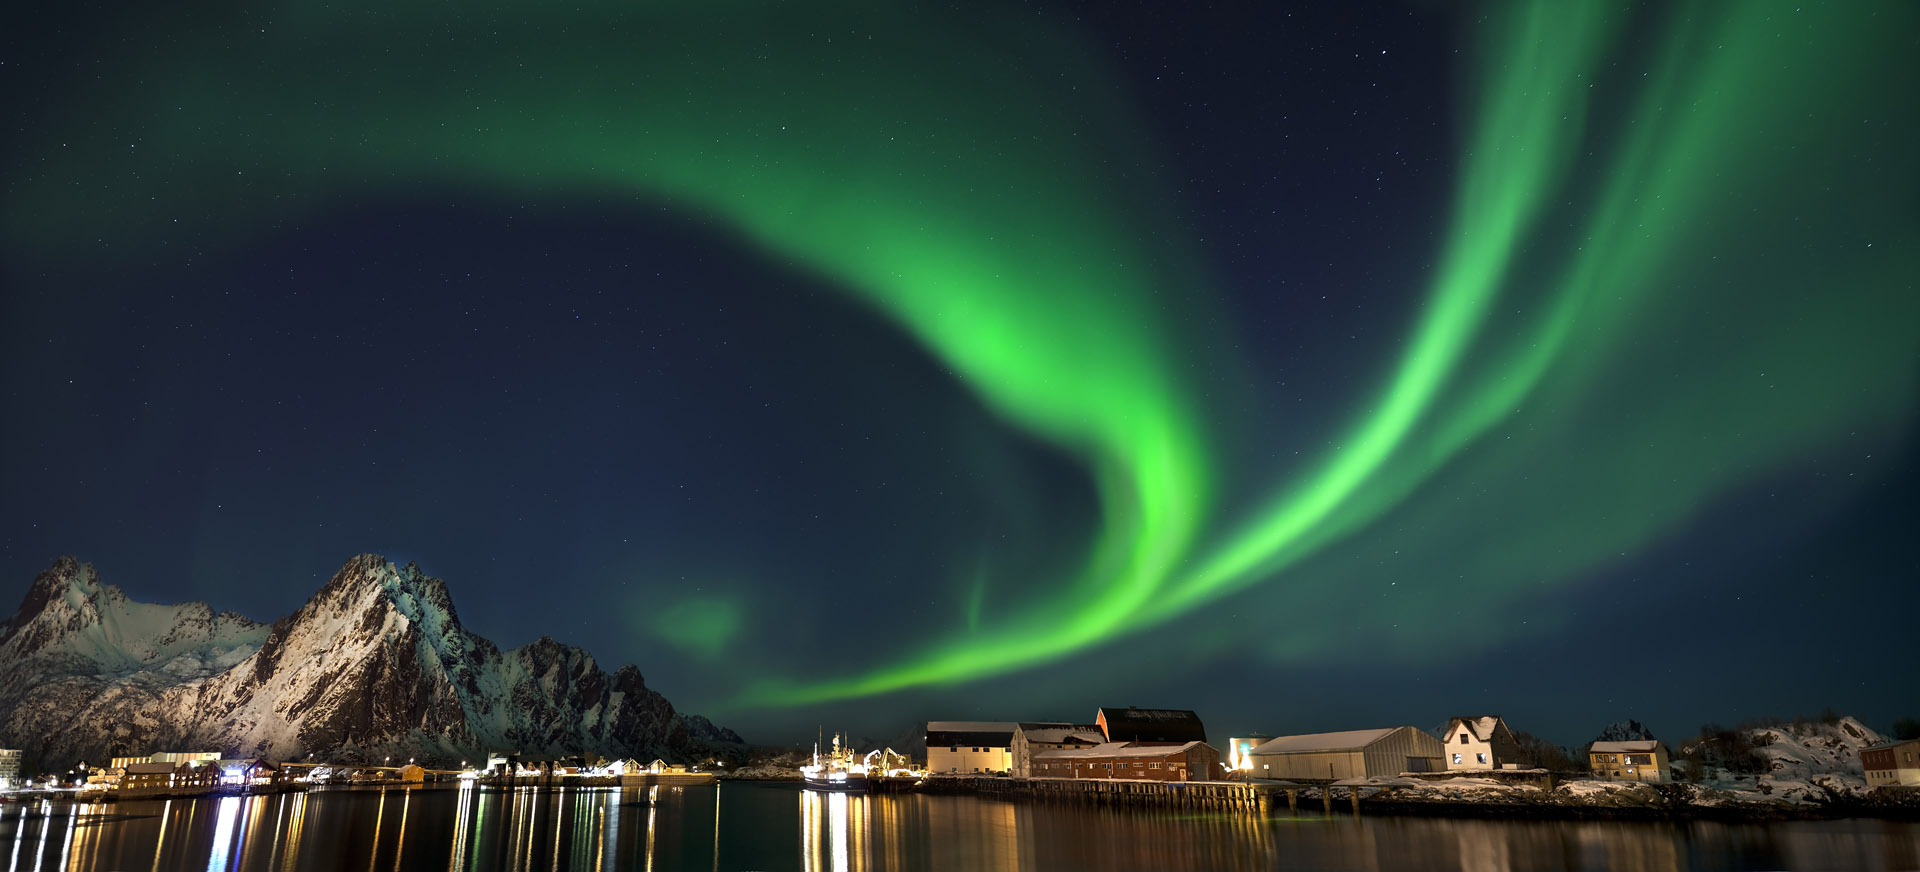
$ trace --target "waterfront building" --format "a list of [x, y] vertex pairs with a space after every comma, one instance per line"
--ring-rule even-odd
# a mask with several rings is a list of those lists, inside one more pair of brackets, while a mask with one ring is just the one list
[[1252, 767], [1251, 750], [1273, 738], [1263, 733], [1256, 732], [1244, 737], [1233, 737], [1229, 739], [1226, 767], [1229, 771], [1245, 773], [1250, 772]]
[[1874, 745], [1861, 751], [1861, 759], [1869, 787], [1898, 786], [1920, 786], [1920, 739]]
[[1011, 774], [1016, 777], [1032, 777], [1032, 755], [1046, 751], [1073, 748], [1089, 748], [1106, 742], [1105, 736], [1098, 725], [1076, 725], [1065, 723], [1043, 723], [1018, 723], [1011, 739]]
[[1511, 769], [1528, 769], [1532, 764], [1525, 757], [1514, 735], [1502, 718], [1495, 716], [1453, 718], [1442, 733], [1442, 740], [1445, 744], [1445, 764], [1448, 771]]
[[1204, 726], [1196, 713], [1190, 710], [1144, 709], [1129, 706], [1125, 708], [1102, 708], [1097, 711], [1096, 722], [1108, 742], [1181, 744], [1194, 741], [1207, 742]]
[[126, 767], [116, 788], [117, 794], [129, 797], [171, 795], [189, 795], [209, 792], [219, 784], [221, 776], [219, 767], [209, 762], [200, 765], [184, 762], [155, 762], [133, 763]]
[[511, 775], [518, 767], [519, 750], [501, 750], [489, 752], [485, 771], [492, 774], [501, 775]]
[[1013, 734], [1018, 725], [1012, 722], [930, 721], [927, 728], [928, 772], [932, 774], [987, 774], [1011, 771], [1012, 766], [1011, 751]]
[[397, 780], [408, 783], [423, 783], [425, 779], [425, 771], [423, 767], [413, 763], [409, 763], [398, 768], [397, 775]]
[[1031, 762], [1033, 778], [1112, 779], [1171, 781], [1215, 781], [1221, 774], [1218, 752], [1205, 742], [1191, 741], [1177, 745], [1158, 743], [1143, 744], [1107, 743], [1085, 748], [1064, 748], [1036, 753]]
[[1665, 782], [1671, 779], [1668, 751], [1662, 742], [1649, 739], [1643, 740], [1594, 742], [1590, 747], [1590, 771], [1594, 776], [1602, 779], [1653, 782]]
[[20, 773], [23, 751], [16, 749], [0, 749], [0, 789], [11, 789], [20, 785]]
[[215, 764], [221, 759], [218, 752], [206, 751], [204, 752], [158, 752], [151, 755], [148, 761], [155, 762], [201, 764]]
[[98, 790], [116, 789], [124, 773], [124, 768], [110, 767], [96, 767], [88, 771], [84, 784], [86, 788]]
[[1250, 751], [1251, 765], [1246, 771], [1250, 777], [1295, 781], [1325, 781], [1437, 771], [1441, 768], [1442, 742], [1429, 734], [1413, 726], [1396, 727], [1277, 737], [1262, 744]]

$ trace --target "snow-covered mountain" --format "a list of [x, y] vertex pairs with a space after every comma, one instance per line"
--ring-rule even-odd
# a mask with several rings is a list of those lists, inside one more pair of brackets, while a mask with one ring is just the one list
[[473, 759], [489, 749], [516, 749], [524, 753], [593, 753], [610, 757], [685, 758], [737, 747], [742, 739], [698, 716], [682, 716], [629, 665], [608, 674], [584, 651], [544, 638], [508, 652], [461, 627], [444, 582], [373, 555], [352, 558], [304, 607], [268, 627], [197, 603], [167, 606], [131, 602], [118, 588], [102, 584], [91, 566], [64, 557], [37, 578], [17, 614], [0, 628], [0, 747], [25, 748], [48, 767], [158, 750], [216, 750], [227, 756], [303, 757], [311, 752], [337, 761], [403, 755], [446, 761]]

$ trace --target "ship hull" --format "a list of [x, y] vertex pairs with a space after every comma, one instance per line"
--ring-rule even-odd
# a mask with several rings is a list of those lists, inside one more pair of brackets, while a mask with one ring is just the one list
[[868, 780], [863, 776], [850, 776], [844, 780], [833, 780], [808, 776], [802, 778], [804, 789], [817, 792], [848, 793], [864, 794], [869, 791]]

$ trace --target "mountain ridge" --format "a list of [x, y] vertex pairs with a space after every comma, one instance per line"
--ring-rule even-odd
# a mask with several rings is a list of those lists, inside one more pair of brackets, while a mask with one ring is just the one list
[[397, 566], [380, 555], [361, 554], [348, 561], [301, 608], [267, 626], [198, 602], [165, 606], [133, 602], [74, 557], [62, 557], [36, 578], [17, 613], [0, 628], [0, 744], [26, 749], [48, 766], [170, 748], [212, 749], [226, 755], [291, 759], [318, 752], [344, 762], [399, 755], [452, 763], [505, 747], [528, 753], [598, 753], [612, 757], [705, 756], [743, 745], [739, 736], [698, 716], [682, 715], [629, 664], [607, 673], [589, 653], [546, 637], [508, 651], [461, 626], [447, 584], [412, 565]]

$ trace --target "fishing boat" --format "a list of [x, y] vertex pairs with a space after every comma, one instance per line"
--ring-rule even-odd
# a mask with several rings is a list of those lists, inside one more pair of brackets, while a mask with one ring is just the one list
[[824, 755], [817, 739], [812, 764], [800, 767], [804, 788], [811, 791], [866, 793], [869, 789], [869, 766], [849, 748], [843, 746], [840, 734], [835, 734], [829, 749]]

